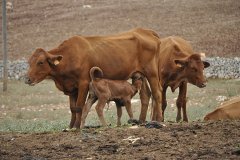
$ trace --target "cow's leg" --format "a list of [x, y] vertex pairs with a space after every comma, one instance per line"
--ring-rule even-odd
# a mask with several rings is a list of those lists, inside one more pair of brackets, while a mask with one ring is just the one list
[[139, 118], [140, 123], [144, 123], [146, 121], [146, 117], [148, 109], [149, 101], [150, 101], [151, 93], [150, 89], [147, 83], [147, 79], [145, 78], [144, 77], [143, 81], [139, 95], [140, 95], [141, 105], [141, 110]]
[[98, 102], [96, 106], [96, 110], [100, 121], [103, 126], [103, 127], [107, 127], [107, 124], [104, 118], [103, 111], [104, 107], [107, 102], [107, 100], [99, 98]]
[[84, 128], [85, 124], [85, 121], [88, 114], [90, 110], [92, 105], [97, 101], [97, 97], [95, 95], [89, 94], [87, 101], [83, 109], [81, 119], [81, 123], [80, 127], [81, 129]]
[[117, 104], [116, 103], [117, 111], [117, 126], [121, 126], [121, 122], [122, 112], [122, 106], [121, 106]]
[[76, 114], [75, 110], [77, 97], [77, 94], [73, 94], [69, 96], [70, 107], [71, 113], [71, 119], [69, 127], [70, 129], [73, 128], [74, 124], [76, 120]]
[[178, 98], [176, 103], [177, 107], [178, 111], [177, 109], [177, 114], [176, 121], [178, 122], [182, 119], [181, 116], [181, 110], [182, 108], [183, 116], [183, 121], [188, 122], [188, 119], [186, 111], [186, 96], [187, 88], [187, 84], [188, 83], [184, 82], [179, 86], [179, 93]]
[[166, 94], [167, 88], [168, 87], [163, 87], [162, 100], [162, 111], [163, 115], [162, 113], [163, 119], [164, 122], [164, 113], [167, 106]]
[[152, 121], [156, 121], [161, 122], [162, 120], [162, 88], [160, 84], [158, 76], [150, 75], [152, 76], [147, 76], [147, 78], [149, 82], [153, 97], [154, 102], [153, 111]]
[[89, 85], [89, 81], [85, 80], [87, 81], [81, 81], [81, 82], [78, 89], [78, 99], [77, 97], [76, 107], [74, 109], [76, 113], [76, 120], [74, 125], [76, 128], [80, 128], [81, 120], [82, 112], [86, 99], [88, 93]]

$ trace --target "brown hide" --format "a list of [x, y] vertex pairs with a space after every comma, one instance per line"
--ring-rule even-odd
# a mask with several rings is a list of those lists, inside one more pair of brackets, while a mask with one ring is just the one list
[[160, 40], [156, 33], [151, 30], [138, 28], [127, 32], [115, 35], [107, 36], [93, 36], [91, 37], [75, 36], [65, 41], [56, 48], [49, 51], [46, 51], [42, 49], [37, 49], [29, 59], [29, 69], [26, 80], [27, 84], [33, 85], [47, 78], [53, 79], [58, 89], [59, 89], [69, 96], [70, 100], [70, 108], [72, 112], [72, 118], [70, 124], [70, 129], [74, 125], [79, 128], [81, 119], [82, 109], [84, 105], [88, 91], [88, 85], [90, 81], [89, 72], [90, 68], [94, 66], [100, 67], [104, 73], [104, 78], [111, 79], [127, 80], [133, 72], [139, 71], [145, 75], [149, 82], [154, 98], [157, 102], [155, 107], [157, 111], [155, 113], [157, 116], [156, 120], [160, 121], [162, 119], [161, 104], [161, 87], [158, 81], [159, 77], [158, 74], [157, 59], [159, 52]]
[[[206, 80], [204, 76], [203, 77], [203, 72], [204, 68], [208, 67], [210, 64], [201, 60], [200, 54], [195, 54], [190, 44], [185, 40], [179, 37], [168, 37], [161, 40], [160, 55], [158, 60], [159, 68], [160, 82], [163, 89], [163, 94], [162, 105], [163, 113], [167, 105], [166, 96], [167, 87], [170, 87], [173, 93], [179, 87], [179, 93], [177, 101], [177, 105], [178, 111], [176, 120], [179, 121], [181, 120], [181, 108], [183, 112], [183, 121], [188, 121], [186, 110], [186, 103], [187, 83], [192, 83], [200, 88], [205, 87]], [[147, 109], [143, 107], [140, 116], [141, 121], [144, 121], [146, 117], [146, 113]], [[145, 98], [150, 94], [146, 94], [147, 91], [141, 91], [141, 93], [145, 94], [141, 100], [145, 99], [145, 101], [149, 100], [149, 98]], [[146, 104], [147, 102], [143, 102], [141, 103]], [[145, 107], [146, 105], [142, 106]]]
[[80, 129], [84, 127], [85, 120], [89, 111], [90, 111], [91, 106], [98, 100], [98, 102], [96, 106], [96, 110], [100, 121], [102, 125], [106, 127], [107, 125], [103, 115], [103, 111], [105, 104], [110, 102], [111, 101], [115, 101], [115, 102], [117, 106], [117, 113], [118, 117], [117, 126], [121, 125], [121, 121], [120, 121], [122, 114], [122, 106], [125, 106], [127, 111], [130, 118], [131, 119], [133, 119], [133, 115], [131, 107], [131, 100], [132, 98], [137, 92], [140, 89], [142, 81], [142, 75], [138, 72], [133, 74], [132, 78], [133, 84], [130, 84], [128, 81], [124, 80], [115, 80], [103, 79], [103, 74], [102, 70], [98, 67], [93, 67], [90, 69], [90, 73], [91, 81], [89, 85], [89, 94], [85, 107], [83, 108], [83, 112], [81, 120], [81, 125]]
[[226, 102], [221, 105], [215, 110], [212, 112], [207, 114], [204, 118], [204, 120], [227, 120], [225, 119], [233, 120], [240, 119], [240, 97], [233, 99]]

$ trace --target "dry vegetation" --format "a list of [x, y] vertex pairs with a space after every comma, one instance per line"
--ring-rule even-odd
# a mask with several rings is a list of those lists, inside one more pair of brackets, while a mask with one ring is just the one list
[[[68, 123], [70, 119], [70, 113], [68, 101], [68, 97], [58, 91], [52, 81], [44, 81], [34, 87], [30, 87], [19, 81], [10, 81], [8, 91], [7, 93], [0, 92], [0, 131], [36, 132], [42, 132], [56, 130], [60, 131], [68, 126]], [[232, 97], [237, 96], [240, 92], [240, 80], [210, 80], [206, 88], [200, 89], [193, 85], [189, 85], [189, 89], [187, 107], [190, 121], [202, 120], [204, 115], [217, 107], [222, 102]], [[166, 121], [174, 122], [176, 117], [176, 105], [175, 105], [178, 92], [173, 93], [169, 90], [167, 94], [168, 104], [166, 112]], [[114, 126], [116, 126], [116, 106], [111, 102], [109, 110], [105, 110], [106, 120]], [[92, 107], [92, 111], [87, 118], [87, 124], [97, 126], [99, 123], [94, 107]], [[140, 104], [138, 95], [135, 95], [133, 102], [133, 109], [135, 118], [138, 118], [140, 110]], [[124, 123], [129, 119], [125, 111], [122, 118]]]
[[128, 30], [137, 27], [145, 27], [150, 28], [158, 32], [161, 37], [176, 35], [183, 37], [192, 43], [196, 51], [204, 52], [209, 56], [239, 56], [240, 44], [240, 4], [238, 0], [204, 0], [200, 1], [194, 0], [133, 0], [129, 1], [125, 0], [102, 0], [98, 1], [92, 0], [63, 0], [53, 1], [23, 0], [19, 1], [15, 0], [10, 0], [13, 5], [13, 9], [8, 11], [8, 46], [10, 59], [16, 59], [29, 56], [38, 46], [46, 49], [50, 49], [56, 46], [64, 40], [74, 35], [99, 35], [112, 34]]

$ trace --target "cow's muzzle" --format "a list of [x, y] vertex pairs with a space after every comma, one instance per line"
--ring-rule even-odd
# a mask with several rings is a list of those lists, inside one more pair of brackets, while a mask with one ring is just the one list
[[26, 76], [25, 79], [25, 84], [31, 85], [33, 83], [30, 78]]
[[197, 85], [199, 88], [202, 88], [206, 87], [206, 83], [201, 83]]

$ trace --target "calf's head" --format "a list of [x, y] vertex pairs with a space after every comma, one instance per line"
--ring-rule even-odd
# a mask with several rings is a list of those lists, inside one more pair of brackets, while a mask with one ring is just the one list
[[30, 85], [34, 85], [40, 82], [46, 78], [48, 76], [49, 76], [53, 68], [54, 67], [58, 65], [62, 59], [62, 56], [60, 55], [55, 55], [51, 54], [44, 50], [40, 48], [39, 48], [37, 49], [36, 49], [28, 61], [29, 67], [27, 74], [25, 78], [25, 83]]
[[199, 87], [200, 88], [202, 88], [206, 86], [206, 80], [203, 74], [204, 67], [205, 68], [206, 68], [210, 66], [210, 64], [208, 62], [204, 61], [201, 60], [201, 55], [199, 54], [192, 54], [192, 55], [186, 58], [187, 59], [182, 59], [174, 60], [175, 64], [179, 67], [183, 75], [182, 75], [187, 81], [188, 82]]
[[132, 79], [132, 84], [138, 89], [136, 90], [141, 90], [141, 88], [143, 81], [144, 75], [143, 74], [139, 72], [134, 72], [136, 73], [133, 73], [131, 77]]

